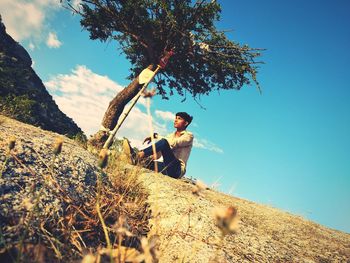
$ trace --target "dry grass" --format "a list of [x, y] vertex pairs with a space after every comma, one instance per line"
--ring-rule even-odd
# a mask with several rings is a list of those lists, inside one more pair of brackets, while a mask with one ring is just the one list
[[[123, 169], [117, 152], [112, 152], [109, 156], [108, 167], [99, 172], [96, 187], [91, 199], [83, 203], [78, 202], [67, 192], [61, 188], [55, 177], [53, 165], [49, 163], [44, 163], [47, 169], [47, 175], [40, 177], [33, 172], [37, 179], [36, 183], [32, 186], [32, 196], [26, 198], [18, 196], [19, 199], [23, 199], [22, 203], [24, 210], [21, 217], [6, 218], [8, 225], [0, 230], [0, 261], [13, 262], [68, 262], [81, 259], [88, 255], [93, 256], [97, 262], [123, 262], [132, 256], [129, 252], [133, 251], [134, 261], [143, 253], [141, 238], [147, 235], [149, 214], [146, 202], [147, 195], [137, 179], [137, 172]], [[40, 210], [44, 191], [54, 192], [56, 196], [64, 205], [64, 209], [58, 217], [43, 217]], [[11, 147], [5, 160], [2, 164], [2, 172], [7, 164], [8, 157], [14, 160], [18, 165], [28, 169], [19, 159]], [[54, 143], [53, 152], [54, 150], [53, 162], [60, 152], [65, 143], [59, 140]], [[6, 243], [4, 238], [14, 234], [13, 243]], [[1, 146], [6, 148], [6, 142]], [[110, 253], [105, 254], [106, 248]], [[118, 253], [111, 253], [117, 249]]]

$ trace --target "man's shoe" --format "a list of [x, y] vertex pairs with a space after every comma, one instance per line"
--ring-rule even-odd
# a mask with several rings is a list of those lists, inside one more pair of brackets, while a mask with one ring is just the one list
[[127, 163], [135, 165], [136, 163], [135, 159], [135, 155], [136, 155], [129, 142], [128, 139], [124, 139], [123, 142], [123, 153], [125, 156]]

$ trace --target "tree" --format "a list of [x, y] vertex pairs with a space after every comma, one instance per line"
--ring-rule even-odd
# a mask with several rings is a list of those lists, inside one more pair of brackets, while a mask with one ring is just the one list
[[[225, 37], [225, 32], [217, 29], [214, 23], [220, 19], [221, 7], [216, 1], [208, 1], [174, 0], [82, 0], [79, 8], [71, 5], [70, 0], [66, 0], [67, 7], [74, 12], [81, 15], [81, 26], [89, 32], [91, 39], [103, 41], [116, 40], [118, 46], [132, 65], [128, 78], [133, 81], [110, 102], [101, 124], [107, 129], [113, 129], [126, 104], [137, 94], [141, 87], [138, 81], [138, 75], [144, 68], [155, 68], [160, 58], [170, 51], [174, 52], [166, 68], [159, 71], [155, 78], [158, 93], [166, 99], [176, 91], [186, 99], [187, 92], [196, 99], [203, 94], [207, 95], [214, 90], [227, 89], [234, 89], [238, 90], [244, 85], [254, 82], [260, 90], [256, 77], [259, 62], [255, 61], [260, 54], [261, 49], [255, 49], [234, 42]], [[94, 137], [95, 146], [100, 146], [106, 139], [106, 132], [100, 131]]]

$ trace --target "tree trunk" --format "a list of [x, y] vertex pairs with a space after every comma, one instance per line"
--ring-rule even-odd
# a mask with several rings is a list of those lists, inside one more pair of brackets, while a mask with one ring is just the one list
[[[110, 102], [108, 107], [104, 115], [102, 122], [103, 127], [109, 130], [113, 130], [117, 123], [125, 107], [131, 99], [135, 97], [142, 87], [139, 83], [138, 77], [136, 77], [131, 83], [114, 97], [114, 99]], [[90, 140], [88, 144], [98, 149], [102, 149], [103, 145], [107, 140], [109, 135], [108, 131], [99, 130]], [[153, 66], [151, 65], [147, 67], [152, 70]]]

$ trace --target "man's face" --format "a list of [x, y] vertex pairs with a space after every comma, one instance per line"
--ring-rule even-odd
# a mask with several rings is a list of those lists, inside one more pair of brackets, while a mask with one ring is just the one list
[[188, 122], [183, 119], [182, 117], [178, 116], [176, 116], [174, 123], [174, 128], [179, 129], [183, 129], [181, 130], [185, 129], [188, 123]]

